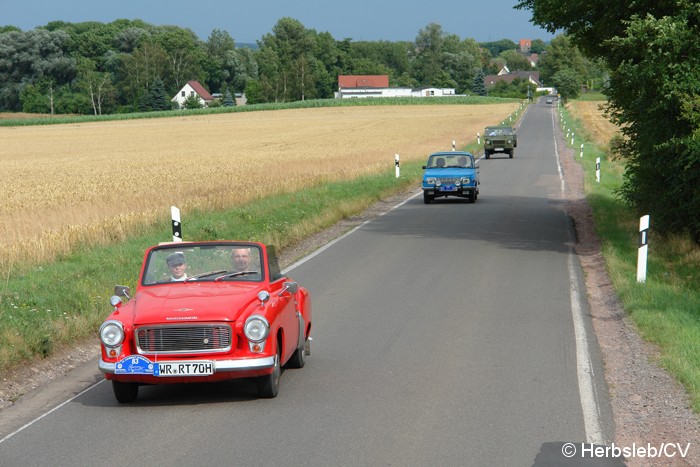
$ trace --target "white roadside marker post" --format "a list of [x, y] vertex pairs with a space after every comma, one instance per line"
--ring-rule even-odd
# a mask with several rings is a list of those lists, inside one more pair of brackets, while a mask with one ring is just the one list
[[648, 254], [648, 238], [649, 224], [650, 218], [648, 214], [640, 218], [639, 235], [639, 243], [637, 267], [637, 283], [646, 283], [647, 258]]
[[456, 151], [456, 144], [455, 140], [452, 140], [452, 151]]
[[399, 154], [395, 154], [395, 174], [396, 178], [399, 178], [400, 176], [400, 158]]
[[173, 242], [181, 242], [182, 240], [181, 223], [180, 212], [179, 208], [175, 207], [176, 206], [171, 206], [172, 227], [173, 237]]
[[596, 158], [596, 177], [597, 183], [600, 183], [600, 157]]
[[574, 134], [572, 131], [571, 138], [571, 146], [574, 146]]
[[478, 145], [482, 144], [480, 142], [480, 135], [477, 131], [477, 143]]
[[584, 144], [582, 143], [580, 147], [580, 158], [584, 157], [583, 156], [584, 150]]

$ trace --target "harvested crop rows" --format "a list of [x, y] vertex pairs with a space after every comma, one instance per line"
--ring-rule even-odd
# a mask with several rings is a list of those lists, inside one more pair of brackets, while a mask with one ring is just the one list
[[17, 261], [33, 263], [50, 260], [57, 254], [67, 252], [78, 243], [104, 243], [123, 238], [139, 225], [168, 216], [171, 204], [184, 209], [221, 209], [277, 192], [294, 190], [326, 181], [346, 179], [392, 169], [395, 152], [405, 161], [423, 159], [430, 151], [450, 149], [452, 139], [462, 148], [485, 126], [498, 121], [513, 112], [519, 103], [487, 105], [438, 105], [317, 108], [73, 124], [0, 128], [0, 172], [4, 181], [0, 186], [0, 265], [7, 266]]

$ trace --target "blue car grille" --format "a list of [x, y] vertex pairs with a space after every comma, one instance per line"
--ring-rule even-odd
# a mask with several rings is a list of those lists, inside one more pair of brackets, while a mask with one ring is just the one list
[[460, 179], [455, 177], [436, 177], [436, 179], [440, 181], [443, 185], [453, 185]]
[[227, 325], [178, 325], [174, 326], [148, 326], [140, 327], [135, 330], [136, 347], [139, 354], [169, 354], [218, 352], [230, 350], [232, 345], [232, 328]]

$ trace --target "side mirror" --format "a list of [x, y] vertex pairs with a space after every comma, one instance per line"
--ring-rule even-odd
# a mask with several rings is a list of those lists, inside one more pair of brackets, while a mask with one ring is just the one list
[[425, 170], [427, 167], [428, 166], [423, 165], [422, 168], [423, 169]]
[[280, 297], [284, 292], [288, 292], [291, 294], [296, 294], [298, 290], [298, 284], [299, 283], [290, 281], [291, 282], [284, 282], [283, 285], [283, 289], [279, 292]]
[[130, 289], [128, 286], [116, 285], [114, 289], [114, 295], [118, 297], [124, 297], [128, 299], [130, 298]]

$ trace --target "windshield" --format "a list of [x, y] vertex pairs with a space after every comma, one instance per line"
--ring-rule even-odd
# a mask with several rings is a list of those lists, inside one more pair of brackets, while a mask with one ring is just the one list
[[473, 162], [472, 158], [466, 155], [453, 154], [436, 154], [430, 156], [427, 166], [427, 168], [473, 168]]
[[487, 128], [485, 132], [487, 137], [488, 136], [505, 136], [512, 135], [513, 133], [512, 128]]
[[143, 280], [143, 285], [150, 285], [169, 282], [217, 281], [259, 281], [263, 280], [262, 259], [262, 252], [260, 248], [254, 245], [244, 244], [229, 244], [175, 245], [152, 250], [148, 258]]

